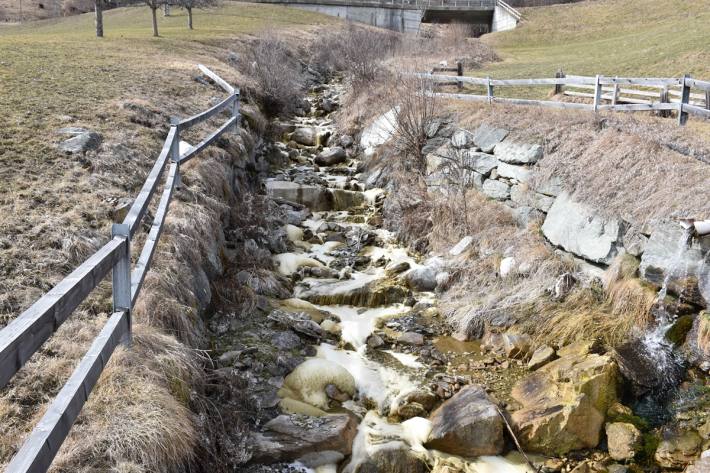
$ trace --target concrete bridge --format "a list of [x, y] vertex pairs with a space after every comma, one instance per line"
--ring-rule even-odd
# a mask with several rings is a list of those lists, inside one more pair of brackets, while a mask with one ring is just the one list
[[440, 23], [461, 22], [480, 26], [483, 31], [502, 31], [514, 28], [520, 19], [520, 13], [501, 0], [251, 0], [260, 3], [282, 4], [292, 7], [323, 13], [353, 21], [402, 32], [417, 33], [421, 23]]

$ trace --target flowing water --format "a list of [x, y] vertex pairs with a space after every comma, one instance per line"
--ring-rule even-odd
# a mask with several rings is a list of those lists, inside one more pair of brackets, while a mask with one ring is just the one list
[[[419, 262], [385, 230], [365, 223], [381, 208], [384, 192], [378, 189], [366, 190], [356, 171], [359, 162], [354, 158], [333, 167], [315, 167], [309, 159], [276, 174], [273, 179], [304, 183], [334, 190], [345, 190], [358, 196], [347, 195], [347, 201], [359, 203], [348, 207], [336, 201], [335, 210], [315, 212], [299, 225], [287, 225], [286, 232], [293, 245], [292, 252], [274, 256], [280, 274], [300, 276], [294, 291], [294, 298], [283, 302], [284, 306], [318, 316], [313, 318], [326, 330], [338, 333], [338, 342], [318, 344], [316, 355], [295, 369], [286, 379], [287, 388], [281, 390], [282, 410], [313, 413], [313, 408], [328, 412], [349, 410], [361, 419], [351, 459], [346, 461], [345, 472], [355, 471], [359, 463], [380, 449], [404, 447], [431, 465], [446, 458], [461, 465], [463, 470], [473, 473], [514, 473], [530, 471], [521, 458], [486, 457], [462, 459], [427, 450], [424, 446], [431, 427], [429, 420], [417, 416], [400, 423], [388, 422], [389, 414], [396, 412], [408, 393], [428, 384], [428, 366], [414, 354], [367, 346], [367, 340], [374, 331], [387, 320], [404, 316], [411, 311], [411, 303], [391, 302], [373, 293], [373, 287], [394, 283], [387, 269], [402, 263], [417, 267]], [[335, 385], [341, 392], [352, 393], [351, 399], [332, 410], [322, 388], [327, 384]], [[307, 117], [297, 120], [296, 127], [307, 126], [323, 131], [332, 131], [328, 118]], [[414, 300], [437, 303], [433, 294], [414, 294]], [[337, 464], [325, 464], [314, 471], [321, 473], [337, 471]], [[305, 149], [305, 154], [312, 158], [316, 150]], [[320, 97], [314, 96], [309, 99], [316, 103]], [[324, 242], [309, 235], [318, 235]]]

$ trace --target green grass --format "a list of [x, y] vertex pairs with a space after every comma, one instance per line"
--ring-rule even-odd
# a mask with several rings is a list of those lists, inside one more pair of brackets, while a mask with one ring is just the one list
[[489, 64], [471, 74], [501, 78], [531, 78], [554, 77], [554, 73], [561, 68], [568, 74], [581, 75], [611, 75], [641, 77], [678, 77], [685, 73], [710, 81], [710, 11], [707, 0], [599, 0], [579, 3], [523, 9], [525, 20], [514, 30], [484, 36], [482, 40], [495, 48], [503, 61]]

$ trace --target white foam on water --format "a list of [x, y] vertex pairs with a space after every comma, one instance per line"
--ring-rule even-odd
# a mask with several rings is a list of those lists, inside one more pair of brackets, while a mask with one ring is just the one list
[[435, 450], [430, 450], [435, 463], [439, 463], [452, 465], [455, 469], [469, 473], [534, 473], [523, 457], [517, 452], [512, 452], [505, 456], [482, 456], [475, 458], [466, 458], [450, 454]]
[[304, 266], [317, 267], [322, 267], [324, 264], [317, 260], [301, 254], [293, 253], [284, 253], [280, 254], [274, 255], [273, 259], [277, 266], [279, 273], [283, 275], [288, 276], [296, 272], [299, 268]]
[[367, 204], [371, 206], [375, 204], [378, 196], [383, 195], [387, 192], [383, 189], [379, 188], [373, 188], [363, 192], [364, 197]]
[[354, 378], [357, 389], [360, 394], [376, 402], [381, 409], [389, 404], [391, 410], [396, 409], [402, 397], [418, 388], [406, 374], [399, 373], [393, 369], [382, 366], [364, 357], [365, 346], [356, 351], [340, 350], [330, 344], [322, 343], [318, 348], [316, 356], [338, 364], [345, 368]]
[[313, 257], [328, 263], [335, 259], [333, 256], [327, 255], [344, 244], [342, 242], [334, 241], [330, 241], [322, 244], [312, 244], [309, 249], [308, 254]]
[[385, 352], [391, 355], [395, 358], [404, 366], [418, 369], [426, 367], [416, 359], [418, 358], [416, 355], [401, 353], [390, 350], [385, 350]]
[[350, 343], [355, 349], [359, 348], [365, 344], [367, 339], [376, 327], [377, 320], [401, 315], [408, 312], [410, 308], [402, 304], [398, 304], [390, 306], [374, 308], [363, 310], [352, 306], [344, 305], [316, 305], [318, 309], [326, 311], [335, 315], [341, 320], [342, 333], [341, 337], [343, 341]]
[[322, 358], [311, 358], [298, 365], [284, 380], [283, 387], [280, 392], [281, 397], [288, 397], [302, 401], [324, 410], [328, 409], [328, 398], [324, 390], [328, 384], [334, 384], [339, 390], [354, 396], [357, 386], [356, 381], [347, 369], [337, 362]]

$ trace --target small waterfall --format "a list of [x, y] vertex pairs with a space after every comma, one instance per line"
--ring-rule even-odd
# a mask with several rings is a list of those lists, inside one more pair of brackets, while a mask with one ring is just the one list
[[[682, 381], [684, 359], [675, 349], [674, 345], [666, 336], [677, 318], [677, 314], [670, 311], [666, 303], [666, 299], [670, 283], [674, 280], [684, 280], [688, 275], [688, 267], [684, 255], [689, 250], [692, 239], [692, 228], [684, 230], [677, 243], [676, 251], [665, 275], [662, 286], [658, 293], [652, 312], [655, 319], [654, 326], [640, 337], [635, 356], [637, 365], [635, 369], [646, 372], [640, 376], [649, 381], [645, 387], [650, 389], [649, 393], [641, 398], [637, 407], [639, 414], [651, 420], [661, 420], [668, 414], [663, 407], [675, 391], [676, 386]], [[683, 300], [682, 287], [678, 296], [679, 300]]]

